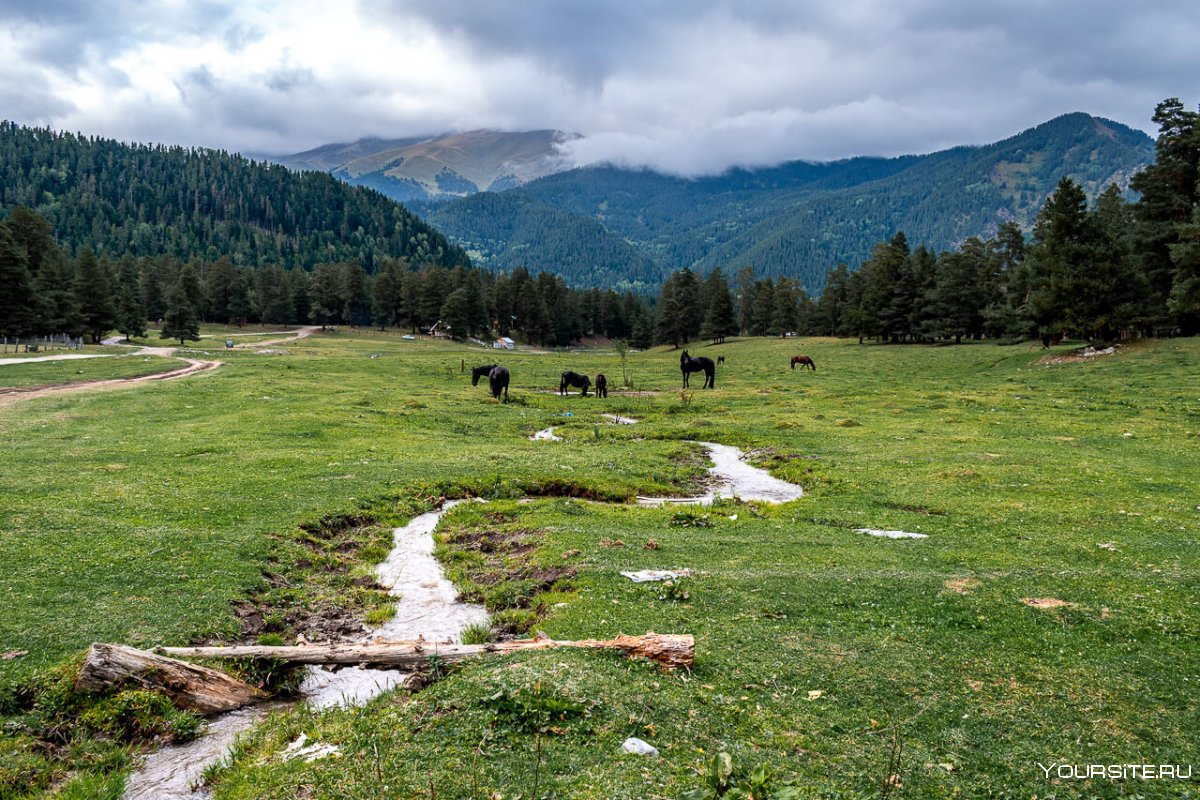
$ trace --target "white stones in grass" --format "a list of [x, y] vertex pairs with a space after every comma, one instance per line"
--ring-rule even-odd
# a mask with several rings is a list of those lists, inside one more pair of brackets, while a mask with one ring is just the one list
[[893, 539], [922, 539], [929, 537], [925, 534], [896, 530], [887, 530], [868, 528], [856, 528], [855, 531], [875, 537]]
[[645, 741], [635, 737], [630, 737], [623, 742], [622, 749], [627, 753], [656, 757], [659, 755], [659, 751], [654, 747]]

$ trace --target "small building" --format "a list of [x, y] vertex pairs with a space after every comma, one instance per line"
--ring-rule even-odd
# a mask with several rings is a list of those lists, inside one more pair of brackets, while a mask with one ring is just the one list
[[493, 349], [499, 349], [514, 350], [516, 346], [516, 342], [512, 339], [508, 337], [501, 337], [493, 342]]

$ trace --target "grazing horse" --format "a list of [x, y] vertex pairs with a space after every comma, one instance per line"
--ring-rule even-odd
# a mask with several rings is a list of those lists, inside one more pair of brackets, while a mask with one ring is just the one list
[[591, 385], [591, 380], [588, 376], [576, 373], [572, 371], [562, 372], [560, 384], [560, 395], [566, 394], [569, 387], [582, 388], [581, 396], [586, 397], [588, 389]]
[[595, 396], [599, 398], [607, 398], [608, 394], [606, 376], [602, 374], [597, 374], [595, 381]]
[[508, 399], [508, 389], [510, 378], [509, 370], [505, 367], [501, 366], [495, 366], [488, 374], [489, 385], [494, 398], [499, 400], [502, 392], [504, 396], [504, 402], [506, 403]]
[[791, 369], [794, 370], [799, 363], [802, 367], [811, 367], [812, 371], [816, 371], [815, 363], [813, 361], [808, 355], [794, 355], [791, 359]]
[[472, 386], [476, 386], [478, 383], [481, 377], [489, 376], [490, 372], [498, 366], [497, 364], [491, 364], [489, 365], [476, 367], [472, 369]]
[[722, 366], [725, 362], [725, 357], [724, 355], [720, 355], [717, 359], [717, 364]]
[[705, 382], [702, 388], [715, 388], [715, 365], [712, 359], [705, 357], [690, 357], [686, 350], [681, 353], [680, 365], [683, 378], [683, 388], [689, 388], [689, 373], [701, 371], [705, 372]]

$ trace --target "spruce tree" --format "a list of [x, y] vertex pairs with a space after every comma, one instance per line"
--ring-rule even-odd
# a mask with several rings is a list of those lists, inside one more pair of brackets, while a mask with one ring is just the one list
[[116, 318], [112, 289], [106, 272], [90, 248], [84, 248], [77, 261], [73, 289], [81, 314], [83, 330], [89, 335], [93, 343], [100, 343], [105, 335], [115, 326]]
[[675, 289], [675, 282], [679, 272], [673, 272], [667, 279], [662, 286], [656, 311], [655, 339], [660, 343], [672, 345], [677, 348], [684, 339], [684, 325], [679, 304], [679, 296]]
[[34, 290], [34, 282], [28, 270], [26, 252], [14, 239], [7, 224], [0, 224], [0, 335], [7, 337], [26, 337], [35, 332], [34, 327], [38, 320]]
[[188, 293], [182, 271], [179, 277], [168, 289], [166, 295], [166, 307], [159, 339], [178, 339], [181, 346], [188, 340], [199, 341], [199, 317], [188, 297]]
[[142, 291], [140, 283], [140, 269], [132, 257], [127, 256], [121, 260], [119, 267], [116, 306], [116, 329], [125, 335], [126, 341], [133, 337], [141, 338], [146, 335], [147, 319], [142, 299]]
[[707, 302], [706, 312], [700, 333], [700, 337], [722, 343], [726, 337], [736, 332], [737, 328], [736, 312], [731, 291], [721, 270], [718, 268], [713, 270], [705, 280], [704, 285]]

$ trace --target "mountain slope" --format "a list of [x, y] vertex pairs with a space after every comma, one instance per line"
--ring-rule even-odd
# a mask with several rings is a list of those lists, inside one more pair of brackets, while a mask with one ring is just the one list
[[369, 190], [349, 186], [320, 171], [300, 173], [219, 151], [119, 143], [115, 141], [0, 123], [0, 212], [24, 204], [48, 219], [59, 242], [71, 251], [88, 245], [102, 254], [216, 259], [226, 255], [238, 263], [309, 267], [320, 262], [360, 259], [369, 267], [379, 258], [396, 257], [451, 266], [470, 263], [464, 251], [398, 204]]
[[321, 169], [351, 184], [367, 186], [400, 201], [461, 197], [487, 190], [498, 191], [518, 186], [561, 170], [564, 166], [557, 147], [571, 136], [556, 130], [513, 132], [477, 130], [461, 133], [449, 133], [438, 136], [396, 140], [364, 139], [354, 143], [328, 145], [297, 154], [272, 158], [276, 162], [297, 169]]
[[[1009, 218], [1027, 226], [1062, 175], [1071, 175], [1094, 197], [1111, 181], [1125, 187], [1133, 173], [1153, 159], [1153, 142], [1147, 135], [1111, 121], [1076, 113], [1062, 116], [997, 143], [980, 147], [961, 147], [926, 155], [895, 158], [859, 158], [820, 164], [793, 162], [764, 170], [732, 170], [722, 175], [692, 180], [601, 165], [554, 174], [502, 193], [488, 207], [493, 216], [529, 215], [539, 207], [561, 219], [563, 214], [589, 218], [657, 264], [661, 272], [686, 266], [696, 268], [752, 266], [757, 273], [800, 278], [811, 292], [820, 291], [827, 271], [841, 261], [855, 266], [867, 257], [873, 244], [904, 229], [910, 241], [943, 250], [971, 235], [989, 233]], [[528, 262], [553, 261], [541, 240], [519, 236], [524, 226], [512, 226], [513, 238], [501, 242], [484, 229], [480, 215], [469, 213], [474, 197], [428, 209], [432, 220], [455, 241], [466, 243], [490, 242], [481, 257], [507, 267], [518, 256]], [[585, 285], [595, 279], [589, 271], [562, 271], [568, 281]], [[559, 240], [555, 249], [572, 249]], [[586, 251], [582, 241], [574, 252]]]

